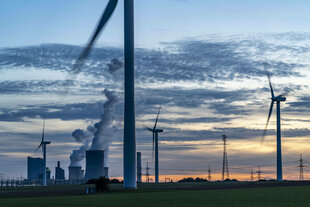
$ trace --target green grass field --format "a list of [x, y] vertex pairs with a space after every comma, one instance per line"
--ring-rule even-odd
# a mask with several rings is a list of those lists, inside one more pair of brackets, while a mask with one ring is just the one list
[[[237, 206], [235, 207], [244, 206], [273, 206], [290, 206], [294, 207], [301, 206], [310, 206], [310, 186], [290, 187], [249, 188], [239, 189], [209, 190], [172, 190], [174, 189], [161, 190], [158, 188], [153, 189], [149, 188], [130, 191], [114, 190], [121, 186], [116, 186], [111, 192], [102, 194], [65, 196], [31, 197], [24, 198], [20, 197], [0, 198], [0, 206], [5, 207], [9, 206], [12, 207], [16, 206], [31, 207], [39, 206], [47, 207], [51, 206], [55, 207], [62, 206], [74, 206], [78, 207], [83, 206], [92, 206], [121, 207], [128, 206], [143, 207], [162, 206], [160, 207], [185, 206]], [[79, 185], [75, 188], [81, 188]]]

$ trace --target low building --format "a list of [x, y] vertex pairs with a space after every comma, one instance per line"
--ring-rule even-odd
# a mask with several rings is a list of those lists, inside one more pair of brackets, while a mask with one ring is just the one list
[[64, 168], [63, 170], [60, 166], [60, 161], [57, 162], [57, 167], [55, 167], [55, 180], [57, 181], [61, 181], [65, 180], [65, 173]]

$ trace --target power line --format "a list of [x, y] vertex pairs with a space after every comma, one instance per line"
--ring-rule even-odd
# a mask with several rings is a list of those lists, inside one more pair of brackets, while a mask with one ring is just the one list
[[146, 178], [146, 182], [149, 183], [150, 181], [150, 176], [151, 174], [149, 172], [150, 168], [148, 166], [148, 161], [147, 163], [147, 167], [145, 168], [146, 170], [146, 175], [145, 173]]
[[[184, 169], [185, 168], [181, 169], [176, 169], [170, 168], [168, 169], [164, 168], [159, 169], [162, 171], [208, 171], [208, 169], [206, 168], [200, 168]], [[244, 169], [244, 170], [248, 169], [252, 169], [254, 167], [252, 166], [245, 166], [243, 167], [232, 167], [228, 168], [231, 170], [235, 170]], [[277, 164], [274, 163], [268, 163], [270, 164], [266, 164], [258, 165], [261, 167], [269, 166], [273, 166]], [[295, 160], [295, 161], [282, 162], [285, 164], [293, 163], [297, 163], [298, 161], [299, 160]], [[215, 170], [222, 170], [222, 168], [212, 168], [213, 172]]]
[[211, 182], [211, 169], [209, 164], [208, 175], [208, 181]]
[[260, 169], [260, 166], [258, 166], [258, 169], [256, 173], [257, 173], [257, 176], [258, 180], [261, 180], [261, 176], [262, 172]]
[[299, 173], [299, 177], [300, 181], [303, 181], [304, 180], [303, 169], [305, 168], [305, 164], [304, 166], [303, 161], [302, 154], [300, 154], [299, 165], [298, 167], [300, 171]]

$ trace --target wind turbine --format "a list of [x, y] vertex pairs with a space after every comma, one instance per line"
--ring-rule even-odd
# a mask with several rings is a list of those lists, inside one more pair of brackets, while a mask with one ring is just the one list
[[[124, 0], [124, 52], [125, 86], [124, 116], [124, 142], [123, 153], [124, 184], [124, 188], [136, 188], [136, 147], [135, 124], [135, 113], [134, 90], [134, 0]], [[99, 34], [105, 26], [109, 20], [113, 13], [117, 5], [118, 0], [110, 0], [107, 5], [94, 33], [93, 34], [88, 43], [77, 60], [73, 68], [73, 73], [78, 74], [83, 64], [85, 59], [89, 56], [91, 49]]]
[[282, 181], [282, 161], [281, 142], [281, 126], [280, 107], [280, 103], [286, 101], [286, 97], [284, 97], [284, 94], [278, 95], [279, 96], [274, 96], [273, 88], [272, 86], [269, 72], [266, 69], [266, 74], [268, 79], [271, 93], [271, 103], [267, 120], [263, 134], [263, 139], [266, 134], [269, 121], [272, 113], [274, 102], [276, 102], [277, 106], [277, 181]]
[[45, 135], [45, 116], [44, 114], [43, 125], [43, 129], [41, 142], [39, 146], [37, 147], [36, 151], [40, 149], [42, 146], [43, 154], [43, 181], [42, 185], [45, 186], [47, 185], [46, 174], [46, 145], [52, 143], [49, 141], [44, 141]]
[[158, 111], [155, 123], [153, 128], [146, 127], [146, 129], [152, 132], [153, 136], [153, 141], [152, 156], [154, 153], [154, 143], [155, 145], [155, 183], [158, 183], [159, 181], [159, 167], [158, 150], [158, 133], [162, 133], [163, 131], [163, 129], [158, 129], [156, 128], [160, 112], [161, 108], [161, 106], [160, 106]]

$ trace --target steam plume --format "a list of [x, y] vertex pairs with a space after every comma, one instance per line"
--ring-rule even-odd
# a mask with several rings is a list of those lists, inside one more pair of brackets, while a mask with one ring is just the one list
[[114, 124], [113, 126], [114, 116], [114, 110], [115, 106], [118, 101], [117, 97], [115, 93], [107, 89], [106, 88], [103, 92], [107, 98], [108, 100], [103, 106], [103, 112], [101, 115], [101, 120], [93, 126], [96, 128], [96, 132], [94, 134], [94, 138], [93, 138], [90, 150], [103, 150], [105, 151], [104, 156], [105, 154], [105, 163], [104, 163], [106, 167], [108, 166], [109, 156], [109, 151], [113, 138], [113, 136], [116, 130]]
[[[114, 134], [116, 132], [116, 128], [113, 124], [114, 118], [114, 108], [118, 101], [116, 93], [107, 89], [102, 92], [108, 100], [104, 103], [103, 108], [103, 112], [100, 116], [100, 121], [93, 126], [89, 125], [86, 131], [80, 130], [82, 129], [77, 129], [71, 133], [74, 138], [76, 142], [84, 144], [77, 150], [74, 150], [70, 156], [70, 162], [71, 160], [70, 166], [81, 166], [81, 162], [85, 157], [85, 152], [89, 149], [89, 145], [92, 137], [92, 141], [91, 145], [90, 150], [104, 150], [104, 166], [108, 168], [110, 146], [111, 146]], [[117, 71], [123, 67], [123, 63], [117, 59], [113, 59], [110, 63], [107, 64], [108, 68], [110, 74], [114, 74]]]
[[81, 166], [81, 161], [84, 159], [85, 155], [85, 151], [89, 148], [90, 138], [92, 137], [92, 133], [93, 132], [89, 131], [84, 132], [84, 131], [80, 129], [76, 129], [76, 130], [72, 132], [72, 136], [74, 137], [76, 142], [84, 144], [77, 150], [73, 150], [72, 154], [70, 156], [70, 167], [74, 167]]
[[115, 58], [116, 59], [112, 59], [110, 63], [107, 64], [109, 73], [112, 74], [114, 73], [123, 67], [123, 63], [119, 60]]

